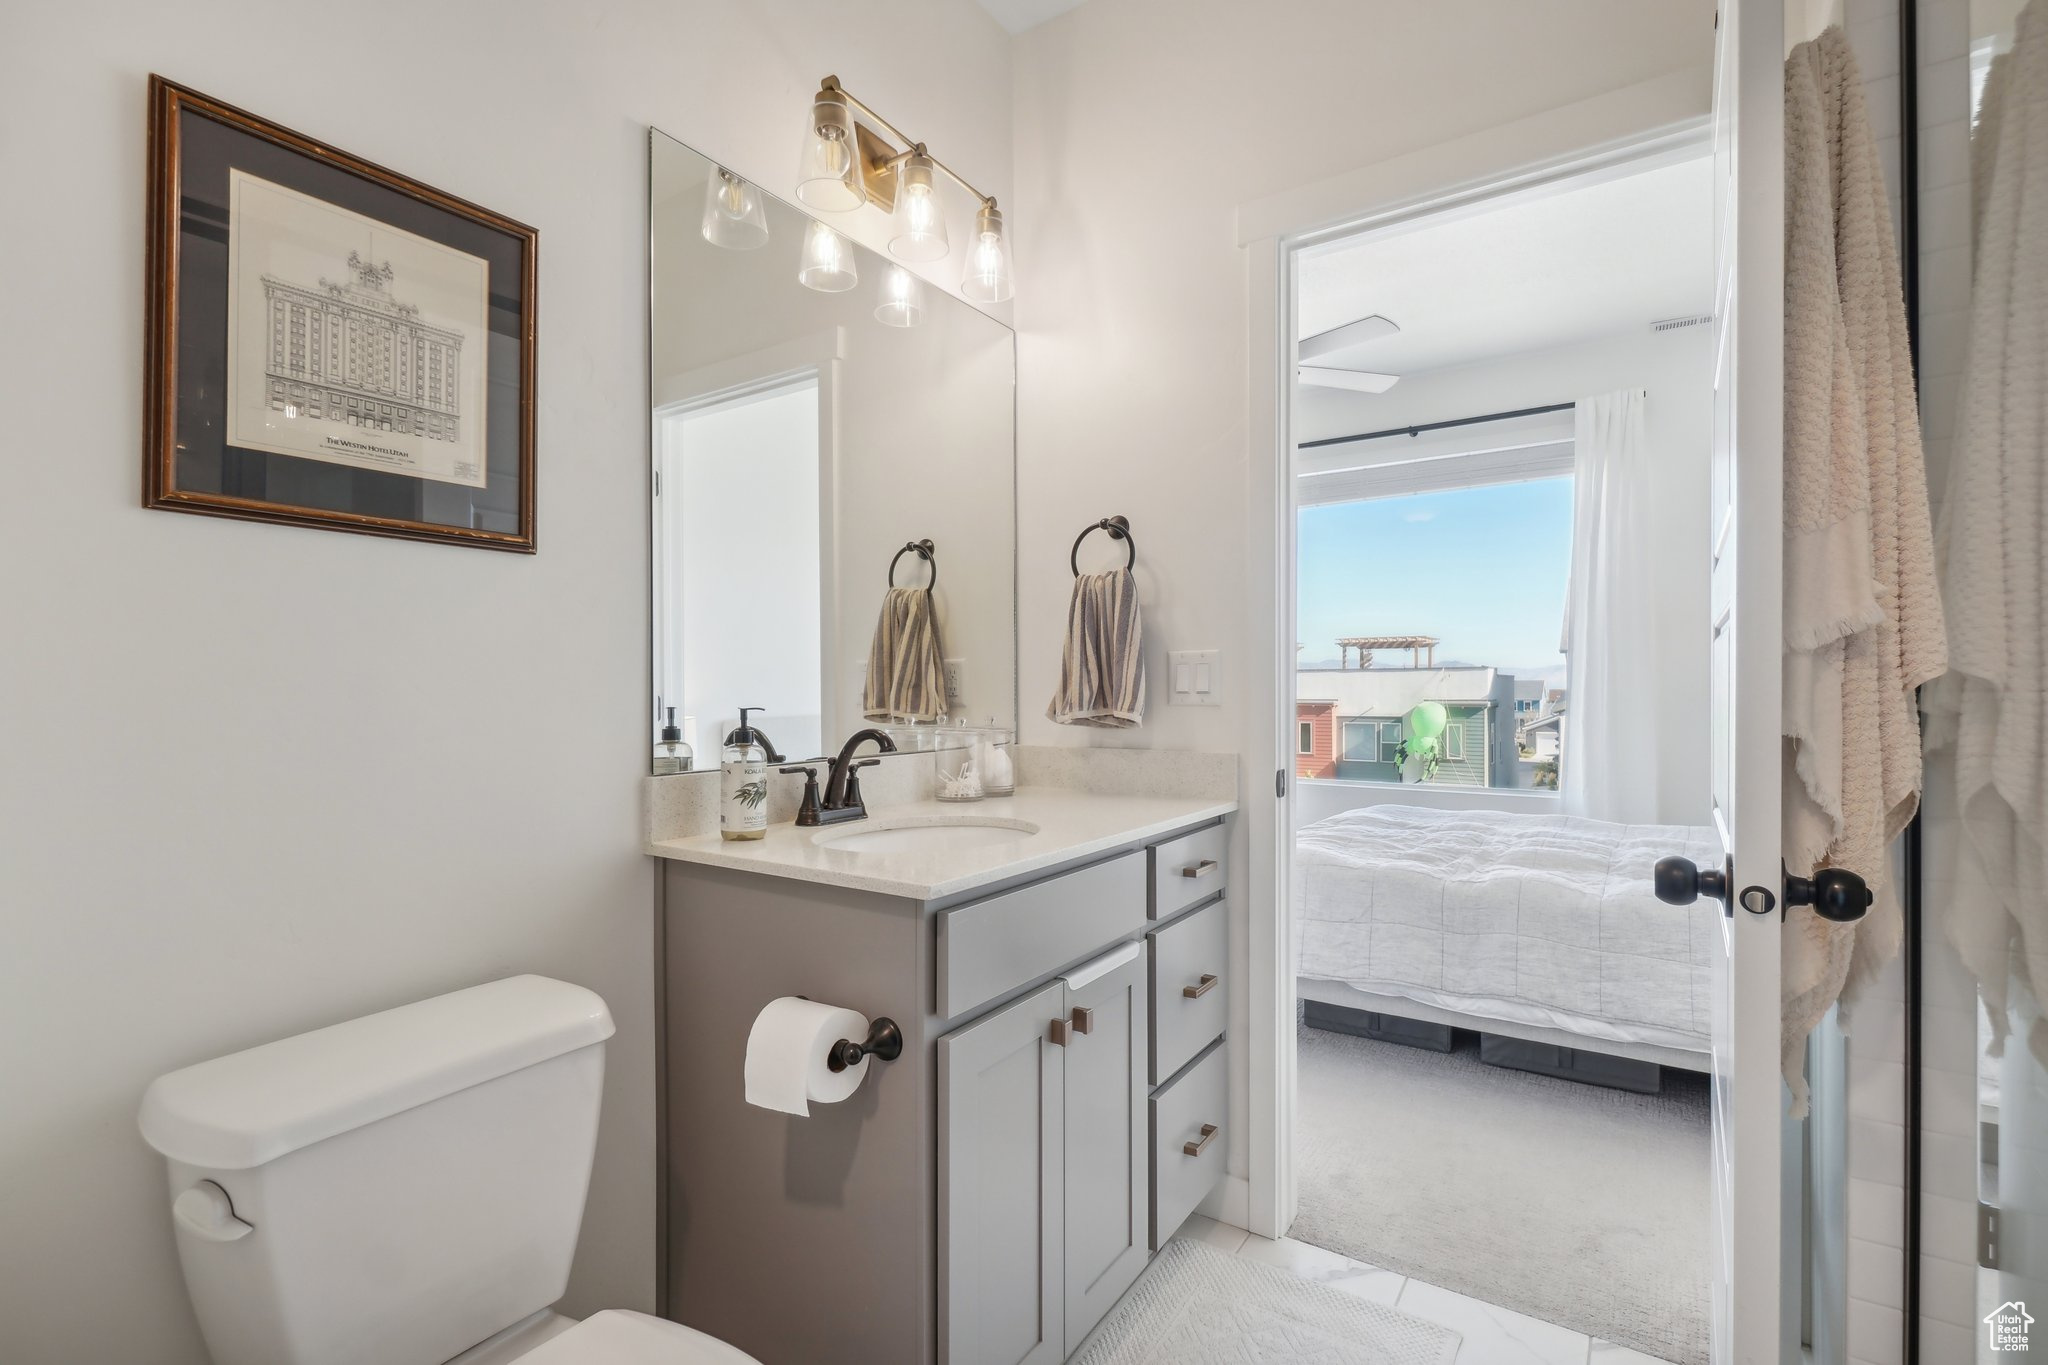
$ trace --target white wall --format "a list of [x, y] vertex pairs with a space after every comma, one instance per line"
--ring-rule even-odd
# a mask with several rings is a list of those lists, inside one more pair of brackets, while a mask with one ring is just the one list
[[[1713, 0], [1562, 0], [1559, 4], [1375, 5], [1309, 0], [1281, 7], [1212, 0], [1093, 0], [1016, 39], [1016, 245], [1019, 288], [1019, 585], [1021, 706], [1026, 742], [1242, 750], [1254, 727], [1243, 706], [1258, 623], [1246, 589], [1245, 546], [1258, 543], [1245, 513], [1253, 488], [1272, 476], [1248, 423], [1248, 257], [1234, 243], [1237, 206], [1711, 59]], [[1080, 525], [1114, 512], [1130, 516], [1136, 538], [1153, 690], [1145, 728], [1135, 732], [1072, 731], [1046, 722], [1068, 592], [1067, 549]], [[1223, 706], [1167, 708], [1161, 688], [1167, 649], [1220, 648]], [[1233, 993], [1232, 1132], [1245, 1132], [1246, 991]], [[1240, 821], [1233, 879], [1234, 953], [1247, 960], [1244, 821]], [[1262, 804], [1272, 777], [1245, 769], [1245, 800]], [[1233, 1173], [1246, 1170], [1242, 1143], [1230, 1154]]]
[[[614, 0], [595, 5], [367, 0], [345, 11], [230, 0], [183, 6], [103, 0], [66, 6], [9, 5], [0, 56], [0, 180], [11, 188], [0, 369], [9, 411], [0, 543], [0, 1139], [0, 1315], [9, 1365], [201, 1365], [204, 1357], [176, 1268], [161, 1167], [133, 1126], [141, 1088], [158, 1072], [311, 1026], [510, 972], [543, 971], [597, 988], [618, 1016], [589, 1214], [567, 1309], [652, 1305], [654, 1204], [649, 867], [636, 848], [647, 690], [646, 125], [672, 129], [748, 176], [788, 192], [809, 94], [829, 70], [1009, 201], [1011, 142], [1007, 39], [969, 0], [878, 0], [853, 20], [840, 4]], [[529, 558], [140, 510], [145, 78], [153, 70], [532, 224], [540, 230], [538, 557]]]

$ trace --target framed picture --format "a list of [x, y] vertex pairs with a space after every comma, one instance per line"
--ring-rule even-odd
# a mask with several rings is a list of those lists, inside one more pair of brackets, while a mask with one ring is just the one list
[[529, 227], [152, 75], [150, 88], [149, 227], [144, 506], [527, 552], [535, 549], [534, 450], [536, 232]]

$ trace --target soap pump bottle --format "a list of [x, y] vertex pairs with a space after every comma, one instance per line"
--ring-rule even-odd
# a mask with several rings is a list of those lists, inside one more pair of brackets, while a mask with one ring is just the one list
[[674, 707], [668, 707], [667, 722], [660, 732], [660, 741], [655, 748], [652, 769], [654, 775], [667, 775], [692, 771], [694, 762], [694, 753], [691, 745], [684, 741], [681, 728], [676, 724]]
[[763, 708], [745, 707], [740, 709], [740, 725], [728, 735], [721, 756], [720, 830], [724, 841], [759, 840], [765, 837], [767, 818], [767, 750], [757, 732], [748, 722], [749, 713]]

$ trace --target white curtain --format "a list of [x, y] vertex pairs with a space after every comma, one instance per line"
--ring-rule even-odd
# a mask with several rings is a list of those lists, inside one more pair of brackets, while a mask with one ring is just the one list
[[1645, 392], [1633, 389], [1577, 400], [1575, 415], [1573, 546], [1564, 643], [1569, 667], [1561, 769], [1561, 795], [1565, 813], [1624, 823], [1657, 822], [1661, 732], [1653, 654], [1655, 632], [1651, 580], [1653, 554], [1649, 455], [1645, 445]]

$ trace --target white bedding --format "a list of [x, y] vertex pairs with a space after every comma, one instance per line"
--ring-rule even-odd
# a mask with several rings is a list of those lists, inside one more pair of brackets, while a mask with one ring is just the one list
[[1620, 1039], [1702, 1052], [1708, 1051], [1710, 950], [1722, 907], [1704, 898], [1688, 909], [1665, 905], [1653, 897], [1650, 872], [1657, 859], [1677, 853], [1709, 867], [1720, 859], [1718, 842], [1711, 827], [1620, 825], [1576, 817], [1378, 806], [1344, 812], [1298, 831], [1294, 886], [1300, 974], [1457, 1010], [1475, 1018], [1547, 1025], [1598, 1039]]

